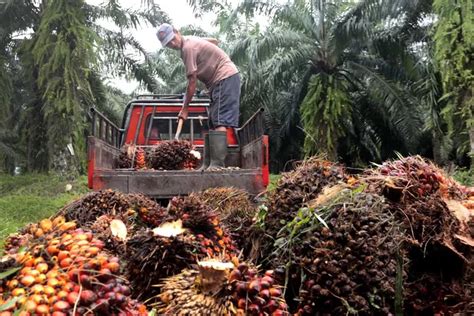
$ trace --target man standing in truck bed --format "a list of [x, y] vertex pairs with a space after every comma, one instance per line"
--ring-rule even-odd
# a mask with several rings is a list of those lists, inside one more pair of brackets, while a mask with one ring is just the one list
[[201, 170], [208, 168], [223, 168], [227, 150], [227, 128], [233, 128], [238, 127], [240, 98], [240, 76], [236, 67], [227, 54], [217, 46], [217, 40], [203, 38], [183, 36], [169, 24], [164, 23], [158, 29], [157, 36], [163, 47], [167, 47], [181, 51], [181, 57], [185, 66], [188, 83], [184, 103], [178, 117], [186, 120], [188, 116], [188, 106], [195, 92], [197, 79], [205, 84], [210, 93], [211, 101], [209, 113], [210, 131], [205, 137], [203, 166]]

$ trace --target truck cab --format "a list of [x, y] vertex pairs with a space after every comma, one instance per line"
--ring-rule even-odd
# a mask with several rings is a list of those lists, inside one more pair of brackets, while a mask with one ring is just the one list
[[[238, 129], [231, 128], [227, 129], [228, 151], [226, 162], [226, 169], [210, 171], [186, 170], [149, 170], [119, 169], [115, 168], [114, 162], [120, 153], [120, 148], [125, 145], [133, 145], [137, 147], [155, 146], [161, 142], [174, 139], [177, 128], [178, 115], [183, 102], [182, 96], [178, 95], [140, 95], [126, 105], [120, 128], [94, 108], [90, 110], [91, 126], [91, 133], [88, 139], [88, 185], [92, 190], [114, 189], [127, 193], [142, 193], [155, 198], [168, 198], [206, 189], [212, 187], [224, 187], [229, 186], [245, 189], [251, 194], [257, 194], [264, 191], [269, 182], [268, 149], [268, 136], [264, 135], [263, 110], [259, 110]], [[188, 118], [184, 123], [179, 139], [190, 141], [195, 149], [203, 153], [204, 136], [208, 131], [208, 109], [210, 102], [208, 98], [195, 96], [190, 104]]]

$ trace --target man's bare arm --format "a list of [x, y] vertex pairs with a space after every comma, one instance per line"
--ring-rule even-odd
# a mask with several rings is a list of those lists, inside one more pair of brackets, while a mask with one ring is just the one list
[[196, 90], [197, 80], [197, 78], [196, 73], [194, 73], [188, 76], [188, 83], [186, 91], [185, 98], [182, 109], [181, 110], [178, 116], [186, 120], [188, 116], [188, 110], [189, 104], [192, 100], [192, 98]]

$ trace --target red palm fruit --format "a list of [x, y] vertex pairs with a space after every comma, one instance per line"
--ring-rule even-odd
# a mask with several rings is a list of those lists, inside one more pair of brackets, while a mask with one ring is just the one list
[[89, 288], [91, 284], [91, 280], [89, 276], [85, 274], [81, 274], [83, 275], [80, 275], [79, 282], [82, 286]]
[[109, 279], [113, 276], [111, 270], [107, 268], [102, 268], [101, 270], [100, 268], [99, 275], [96, 277], [101, 281], [105, 281]]
[[242, 274], [240, 270], [236, 269], [232, 270], [232, 271], [229, 276], [229, 282], [232, 282], [237, 280], [241, 280], [242, 276]]
[[121, 287], [121, 291], [120, 292], [125, 295], [128, 296], [131, 294], [131, 291], [129, 287], [124, 285], [119, 286]]
[[99, 311], [97, 312], [107, 313], [109, 310], [110, 306], [108, 301], [109, 300], [101, 298], [103, 299], [99, 299], [94, 307], [95, 307], [95, 310]]
[[274, 278], [269, 276], [267, 276], [265, 275], [262, 279], [262, 281], [268, 282], [271, 285], [275, 284], [274, 283]]
[[52, 314], [52, 316], [66, 316], [69, 315], [65, 313], [60, 311], [54, 311]]
[[237, 293], [242, 294], [242, 295], [246, 293], [247, 289], [247, 282], [242, 281], [238, 281], [236, 288]]
[[238, 304], [237, 305], [239, 309], [245, 309], [247, 304], [247, 302], [245, 298], [241, 298], [238, 300]]
[[243, 273], [247, 272], [248, 268], [248, 265], [244, 263], [240, 263], [238, 267], [239, 270]]
[[125, 295], [124, 295], [121, 293], [116, 293], [115, 298], [116, 302], [120, 304], [125, 302], [126, 298]]
[[253, 279], [257, 274], [257, 270], [253, 268], [252, 268], [248, 269], [248, 270], [246, 274], [246, 277], [250, 277], [248, 278]]
[[67, 274], [68, 274], [69, 279], [73, 282], [77, 282], [79, 281], [80, 271], [81, 270], [77, 269], [73, 268], [74, 269], [70, 269]]
[[256, 295], [261, 289], [261, 288], [260, 284], [258, 280], [253, 280], [255, 281], [251, 281], [248, 286], [248, 291], [250, 295]]
[[266, 306], [265, 305], [265, 309], [269, 311], [269, 312], [273, 312], [277, 310], [279, 308], [279, 304], [278, 302], [274, 300], [270, 300]]
[[82, 302], [87, 305], [91, 304], [97, 300], [97, 296], [93, 291], [89, 290], [83, 290], [80, 295], [81, 302]]
[[259, 315], [260, 313], [260, 307], [256, 304], [252, 304], [248, 307], [247, 311], [252, 315]]
[[53, 306], [54, 311], [67, 311], [70, 307], [71, 306], [68, 302], [61, 300], [59, 301], [57, 301]]
[[270, 291], [269, 289], [271, 297], [280, 297], [282, 294], [281, 290], [277, 288], [270, 288]]
[[277, 310], [273, 312], [272, 315], [273, 316], [283, 316], [287, 314], [283, 311], [281, 310]]
[[266, 272], [265, 270], [264, 276], [272, 277], [273, 278], [275, 274], [274, 270], [267, 270]]
[[79, 294], [76, 292], [70, 292], [67, 297], [67, 302], [72, 305], [76, 304], [76, 302], [77, 302], [79, 298]]
[[259, 296], [266, 301], [267, 300], [270, 298], [270, 293], [268, 289], [264, 289], [259, 292]]
[[271, 286], [271, 284], [265, 280], [262, 279], [260, 282], [260, 287], [261, 285], [262, 290], [265, 289], [269, 289]]

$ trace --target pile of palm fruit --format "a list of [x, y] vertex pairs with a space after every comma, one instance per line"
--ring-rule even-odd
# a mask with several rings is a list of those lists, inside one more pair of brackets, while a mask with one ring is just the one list
[[[473, 311], [471, 279], [473, 236], [473, 211], [466, 207], [474, 195], [472, 190], [461, 186], [444, 174], [442, 170], [420, 157], [407, 157], [372, 168], [357, 176], [340, 175], [331, 177], [331, 172], [314, 172], [314, 165], [331, 167], [331, 163], [320, 161], [299, 166], [296, 170], [283, 176], [267, 203], [268, 208], [256, 230], [264, 230], [260, 235], [269, 236], [259, 250], [265, 256], [261, 262], [266, 267], [284, 272], [286, 290], [286, 299], [291, 311], [301, 315], [314, 315], [330, 313], [371, 315], [376, 314], [434, 314], [469, 313]], [[320, 186], [320, 182], [328, 182], [326, 187]], [[321, 181], [320, 176], [330, 177]]]
[[165, 279], [160, 286], [161, 292], [157, 306], [159, 314], [170, 315], [210, 315], [209, 310], [213, 311], [212, 315], [288, 315], [287, 306], [283, 299], [281, 287], [275, 284], [275, 280], [273, 276], [273, 271], [266, 271], [263, 275], [259, 275], [256, 268], [246, 263], [230, 262], [222, 262], [209, 260], [198, 263], [198, 270], [185, 270], [179, 274]]
[[119, 154], [115, 161], [115, 168], [136, 169], [172, 170], [193, 169], [199, 164], [200, 156], [197, 151], [193, 150], [193, 147], [189, 141], [181, 140], [172, 140], [168, 141], [164, 141], [155, 146], [149, 147], [143, 147], [131, 145], [124, 145], [121, 149]]
[[0, 305], [2, 309], [2, 315], [9, 315], [19, 311], [29, 315], [90, 315], [95, 314], [110, 315], [114, 314], [133, 315], [147, 315], [147, 308], [130, 297], [131, 292], [127, 281], [120, 277], [120, 259], [110, 255], [104, 250], [104, 243], [94, 237], [91, 232], [76, 227], [75, 222], [66, 222], [64, 217], [58, 217], [53, 220], [43, 220], [38, 224], [33, 224], [26, 228], [30, 237], [22, 242], [22, 247], [14, 253], [10, 251], [16, 246], [8, 246], [10, 253], [7, 257], [13, 259], [2, 279], [0, 290]]
[[298, 164], [293, 171], [284, 174], [273, 191], [268, 193], [262, 205], [256, 206], [244, 191], [233, 188], [215, 188], [171, 199], [167, 208], [140, 194], [125, 194], [109, 190], [91, 193], [63, 208], [54, 217], [26, 227], [6, 239], [5, 254], [0, 261], [0, 312], [9, 315], [19, 311], [27, 315], [46, 314], [65, 315], [143, 315], [151, 310], [160, 315], [307, 315], [348, 314], [372, 315], [401, 314], [470, 314], [474, 311], [472, 269], [474, 190], [460, 185], [431, 163], [419, 157], [400, 158], [351, 175], [340, 165], [314, 157]]

